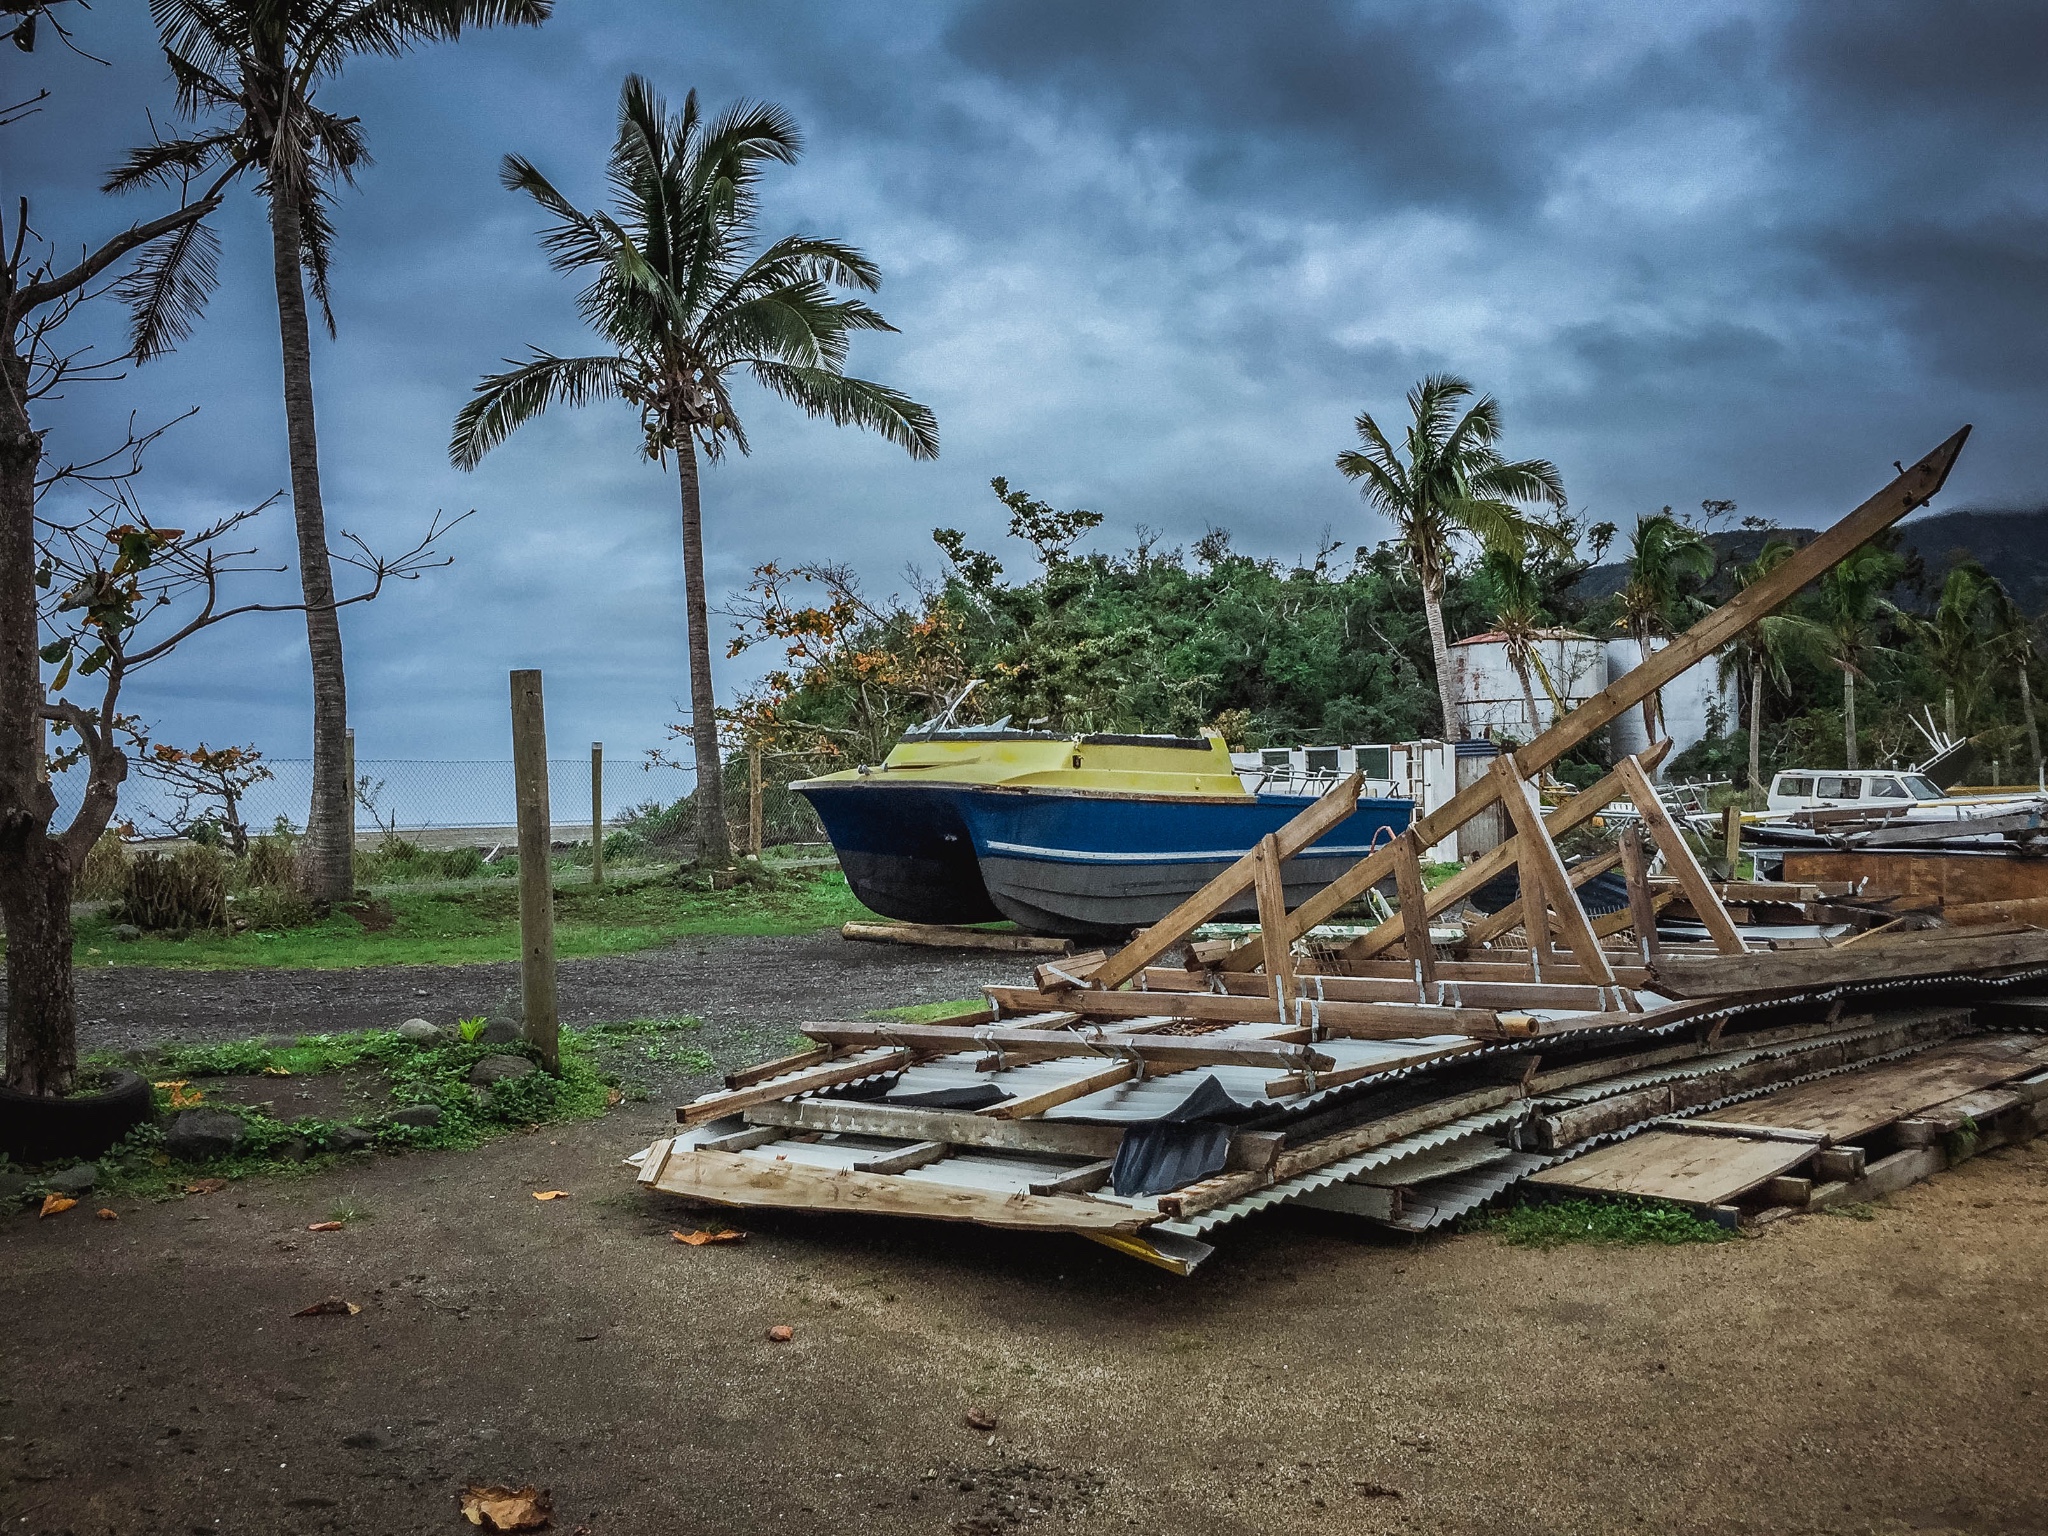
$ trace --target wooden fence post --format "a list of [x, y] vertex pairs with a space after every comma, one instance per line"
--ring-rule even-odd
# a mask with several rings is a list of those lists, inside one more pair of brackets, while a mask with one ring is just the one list
[[359, 800], [356, 764], [355, 733], [353, 727], [347, 727], [344, 734], [345, 771], [348, 785], [348, 828], [352, 851], [354, 847], [357, 822], [356, 816]]
[[603, 748], [602, 742], [593, 742], [591, 746], [592, 864], [592, 884], [601, 885], [604, 879]]
[[510, 673], [512, 725], [520, 885], [521, 970], [525, 1041], [537, 1049], [550, 1073], [559, 1073], [559, 1033], [551, 895], [551, 838], [542, 676], [538, 670], [515, 670]]
[[757, 742], [749, 747], [749, 776], [748, 842], [749, 850], [758, 860], [763, 850], [763, 799], [762, 752]]
[[1739, 864], [1741, 845], [1742, 813], [1739, 805], [1732, 803], [1723, 810], [1723, 839], [1728, 869], [1728, 880], [1739, 880]]

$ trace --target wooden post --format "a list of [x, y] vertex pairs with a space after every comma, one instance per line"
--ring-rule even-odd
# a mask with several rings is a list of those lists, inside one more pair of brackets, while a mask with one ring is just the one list
[[602, 741], [591, 744], [592, 885], [602, 885], [604, 878], [603, 746]]
[[559, 1032], [551, 897], [551, 837], [542, 675], [538, 670], [515, 670], [510, 674], [512, 725], [520, 888], [521, 965], [524, 1040], [538, 1050], [549, 1072], [559, 1073]]
[[762, 852], [763, 832], [763, 802], [762, 751], [757, 742], [749, 746], [749, 778], [748, 841], [749, 851], [758, 859]]
[[1741, 845], [1742, 812], [1739, 805], [1731, 803], [1723, 810], [1723, 838], [1728, 871], [1728, 877], [1731, 881], [1740, 879], [1739, 864]]
[[1412, 828], [1402, 834], [1395, 869], [1404, 945], [1411, 972], [1416, 980], [1419, 1002], [1435, 1002], [1436, 971], [1426, 892], [1420, 869], [1421, 847]]
[[1274, 936], [1266, 945], [1266, 967], [1270, 980], [1270, 988], [1282, 1023], [1290, 1022], [1290, 1010], [1296, 991], [1291, 940], [1288, 936], [1280, 843], [1277, 834], [1267, 833], [1255, 847], [1254, 889], [1261, 932]]
[[1511, 757], [1495, 758], [1492, 769], [1520, 845], [1519, 878], [1524, 901], [1525, 928], [1533, 954], [1548, 942], [1548, 924], [1542, 913], [1545, 899], [1557, 915], [1558, 925], [1579, 966], [1596, 985], [1613, 985], [1612, 969], [1587, 918], [1542, 817]]
[[354, 728], [345, 728], [344, 741], [345, 769], [348, 786], [348, 830], [352, 849], [354, 845], [357, 822], [357, 810], [359, 801]]
[[1743, 954], [1747, 948], [1731, 917], [1712, 888], [1682, 832], [1635, 759], [1626, 758], [1616, 766], [1647, 827], [1664, 856], [1666, 865], [1718, 948], [1724, 954]]
[[1626, 884], [1632, 923], [1637, 936], [1638, 954], [1645, 965], [1662, 955], [1656, 929], [1656, 912], [1648, 882], [1648, 858], [1640, 826], [1631, 826], [1622, 833], [1619, 840], [1621, 863]]

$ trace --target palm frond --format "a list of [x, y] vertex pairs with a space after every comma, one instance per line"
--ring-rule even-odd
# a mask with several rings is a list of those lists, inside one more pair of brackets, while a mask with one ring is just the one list
[[1468, 475], [1468, 484], [1475, 493], [1513, 502], [1542, 502], [1554, 507], [1564, 507], [1566, 499], [1561, 476], [1554, 464], [1544, 459], [1529, 459], [1521, 461], [1485, 463], [1473, 469]]
[[935, 458], [939, 451], [938, 428], [931, 410], [891, 387], [824, 369], [800, 367], [758, 358], [749, 362], [750, 371], [761, 384], [811, 415], [831, 420], [836, 425], [853, 425], [872, 430], [906, 450], [914, 460]]
[[150, 361], [190, 335], [193, 324], [217, 284], [220, 243], [216, 231], [201, 218], [188, 223], [144, 249], [135, 268], [116, 285], [116, 295], [132, 309], [131, 354], [138, 363]]
[[151, 185], [178, 185], [201, 174], [233, 151], [233, 135], [224, 131], [195, 135], [184, 139], [162, 140], [129, 151], [102, 184], [102, 192], [120, 193]]
[[473, 470], [488, 451], [502, 443], [511, 433], [556, 402], [576, 408], [596, 400], [629, 397], [631, 365], [617, 356], [560, 357], [536, 349], [527, 361], [481, 380], [456, 420], [449, 448], [451, 462], [460, 469]]

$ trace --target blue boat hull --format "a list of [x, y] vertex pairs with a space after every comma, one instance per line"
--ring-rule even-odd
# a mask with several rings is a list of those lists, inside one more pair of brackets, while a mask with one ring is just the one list
[[[857, 897], [877, 913], [907, 921], [956, 924], [1008, 918], [1029, 932], [1077, 938], [1119, 938], [1160, 918], [1313, 802], [1313, 797], [1130, 795], [1048, 788], [836, 781], [801, 790], [817, 809]], [[1282, 868], [1288, 903], [1295, 906], [1328, 884], [1353, 863], [1406, 829], [1414, 814], [1411, 800], [1362, 800], [1351, 817]], [[1250, 892], [1218, 918], [1240, 921], [1256, 915]]]
[[872, 911], [898, 921], [950, 925], [1000, 921], [1004, 916], [985, 889], [970, 835], [956, 805], [957, 785], [884, 784], [838, 781], [800, 789], [819, 815], [855, 896]]
[[[996, 788], [958, 789], [960, 815], [973, 836], [982, 881], [1001, 912], [1027, 931], [1079, 938], [1117, 938], [1160, 919], [1258, 843], [1314, 803], [1309, 796], [1205, 797], [1120, 797], [1036, 789]], [[1367, 854], [1407, 829], [1414, 812], [1409, 800], [1361, 800], [1355, 813], [1315, 845], [1282, 865], [1283, 882], [1290, 907], [1306, 900]], [[1220, 920], [1247, 920], [1256, 916], [1255, 898], [1248, 889], [1240, 901], [1216, 914]]]

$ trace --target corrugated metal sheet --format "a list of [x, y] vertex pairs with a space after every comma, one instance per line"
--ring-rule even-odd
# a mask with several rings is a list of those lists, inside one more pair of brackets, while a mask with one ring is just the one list
[[1534, 1172], [1562, 1159], [1533, 1153], [1513, 1153], [1479, 1170], [1462, 1173], [1418, 1184], [1411, 1189], [1400, 1214], [1381, 1224], [1400, 1230], [1416, 1232], [1429, 1231], [1482, 1206]]

